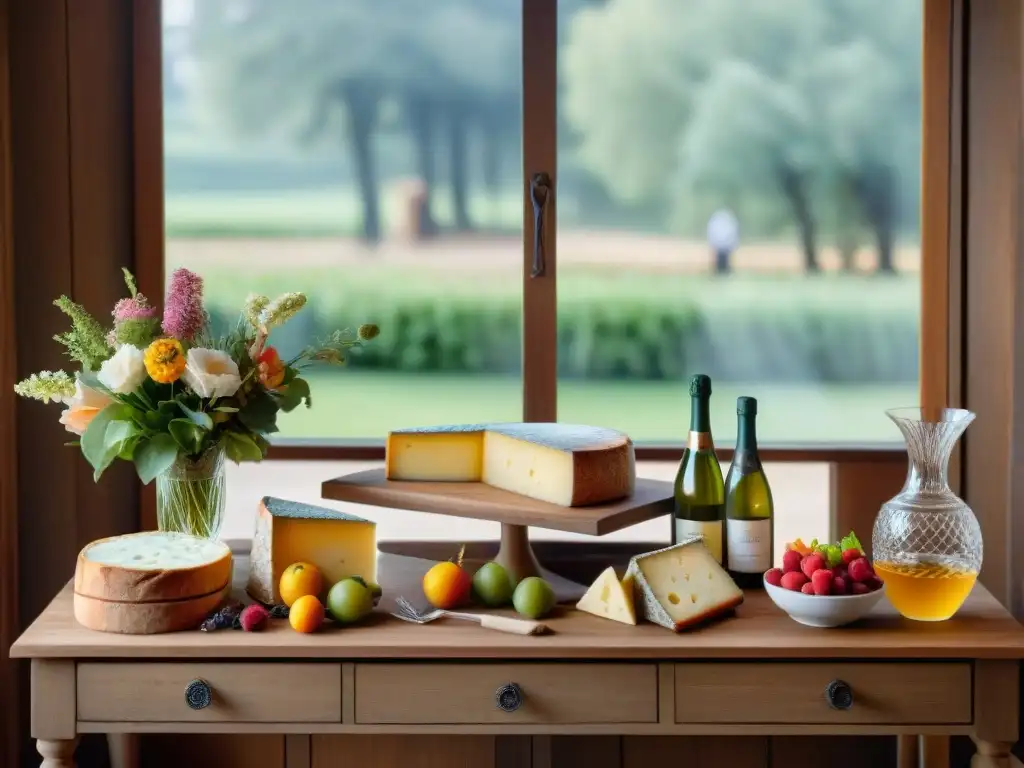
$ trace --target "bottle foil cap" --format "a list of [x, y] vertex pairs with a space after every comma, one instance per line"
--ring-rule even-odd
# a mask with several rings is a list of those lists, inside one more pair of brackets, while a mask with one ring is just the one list
[[711, 384], [711, 380], [709, 376], [702, 374], [697, 374], [691, 377], [689, 388], [689, 393], [691, 397], [706, 397], [710, 396], [712, 391]]
[[737, 398], [737, 414], [741, 416], [746, 415], [753, 416], [757, 414], [757, 402], [756, 398], [745, 396], [741, 396]]

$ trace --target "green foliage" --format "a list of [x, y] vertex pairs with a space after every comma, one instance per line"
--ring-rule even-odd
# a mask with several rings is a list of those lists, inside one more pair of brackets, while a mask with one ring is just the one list
[[[130, 407], [121, 403], [112, 403], [99, 412], [91, 421], [83, 434], [80, 442], [83, 455], [93, 468], [97, 479], [117, 455], [120, 450], [119, 442], [117, 451], [112, 451], [107, 436], [108, 429], [114, 422], [123, 423], [132, 421], [132, 411]], [[111, 437], [117, 437], [122, 434], [122, 430], [116, 429], [111, 432]]]
[[151, 318], [129, 319], [117, 323], [114, 329], [114, 338], [117, 344], [128, 344], [144, 350], [158, 335], [160, 331], [160, 318]]
[[75, 394], [75, 379], [65, 371], [41, 371], [16, 384], [14, 388], [16, 394], [43, 402], [58, 402], [71, 397]]
[[112, 350], [106, 339], [106, 333], [100, 323], [81, 306], [65, 296], [62, 296], [53, 303], [71, 319], [72, 327], [70, 331], [53, 336], [54, 340], [65, 346], [67, 355], [81, 364], [85, 370], [94, 371], [112, 354]]
[[147, 439], [140, 444], [135, 453], [134, 460], [138, 475], [143, 484], [147, 484], [172, 466], [177, 457], [179, 450], [179, 445], [168, 432], [160, 432]]

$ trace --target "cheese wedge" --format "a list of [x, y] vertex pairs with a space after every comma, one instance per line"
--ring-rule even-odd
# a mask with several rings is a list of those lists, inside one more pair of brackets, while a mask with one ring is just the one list
[[640, 612], [647, 620], [678, 632], [735, 608], [743, 601], [743, 592], [703, 544], [701, 536], [692, 536], [676, 545], [632, 558], [626, 575], [634, 577], [635, 599], [639, 602]]
[[311, 562], [321, 571], [327, 588], [346, 577], [359, 576], [375, 583], [377, 553], [375, 523], [340, 511], [266, 496], [259, 505], [251, 554], [247, 593], [264, 604], [280, 604], [279, 582], [284, 569], [296, 562]]
[[613, 567], [608, 567], [595, 581], [577, 604], [577, 609], [599, 616], [630, 625], [637, 625], [633, 593], [633, 576], [620, 581], [617, 576]]
[[137, 603], [170, 601], [205, 596], [222, 589], [231, 582], [232, 558], [229, 547], [222, 542], [179, 533], [152, 531], [102, 539], [91, 543], [80, 552], [77, 560], [74, 583], [74, 593], [100, 600]]
[[92, 630], [126, 634], [155, 634], [196, 629], [206, 617], [218, 609], [230, 592], [230, 587], [226, 586], [221, 590], [205, 596], [154, 603], [136, 603], [101, 600], [76, 593], [73, 597], [73, 607], [75, 619], [84, 626]]
[[635, 488], [635, 460], [633, 444], [628, 436], [618, 431], [596, 427], [555, 423], [509, 423], [445, 426], [390, 431], [386, 445], [386, 477], [390, 480], [445, 482], [480, 482], [525, 496], [561, 506], [583, 506], [603, 503], [630, 496]]

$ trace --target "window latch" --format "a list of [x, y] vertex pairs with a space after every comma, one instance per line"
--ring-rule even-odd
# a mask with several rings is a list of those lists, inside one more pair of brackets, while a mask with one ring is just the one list
[[536, 278], [544, 275], [545, 267], [543, 236], [544, 211], [551, 192], [551, 183], [550, 176], [544, 172], [539, 172], [532, 175], [530, 181], [530, 198], [533, 206], [534, 226], [534, 236], [533, 259], [531, 271], [531, 277]]

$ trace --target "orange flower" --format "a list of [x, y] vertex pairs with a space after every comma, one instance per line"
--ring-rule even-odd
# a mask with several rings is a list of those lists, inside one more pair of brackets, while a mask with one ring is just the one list
[[266, 346], [258, 357], [258, 374], [260, 383], [269, 390], [278, 389], [282, 385], [285, 374], [285, 366], [274, 347]]
[[112, 401], [107, 395], [87, 387], [83, 387], [80, 381], [76, 381], [76, 391], [74, 396], [66, 401], [67, 407], [62, 413], [59, 420], [69, 432], [82, 435], [94, 417]]
[[162, 338], [152, 342], [145, 352], [144, 361], [146, 369], [152, 379], [160, 383], [169, 384], [178, 380], [186, 368], [186, 358], [181, 344], [174, 338]]

